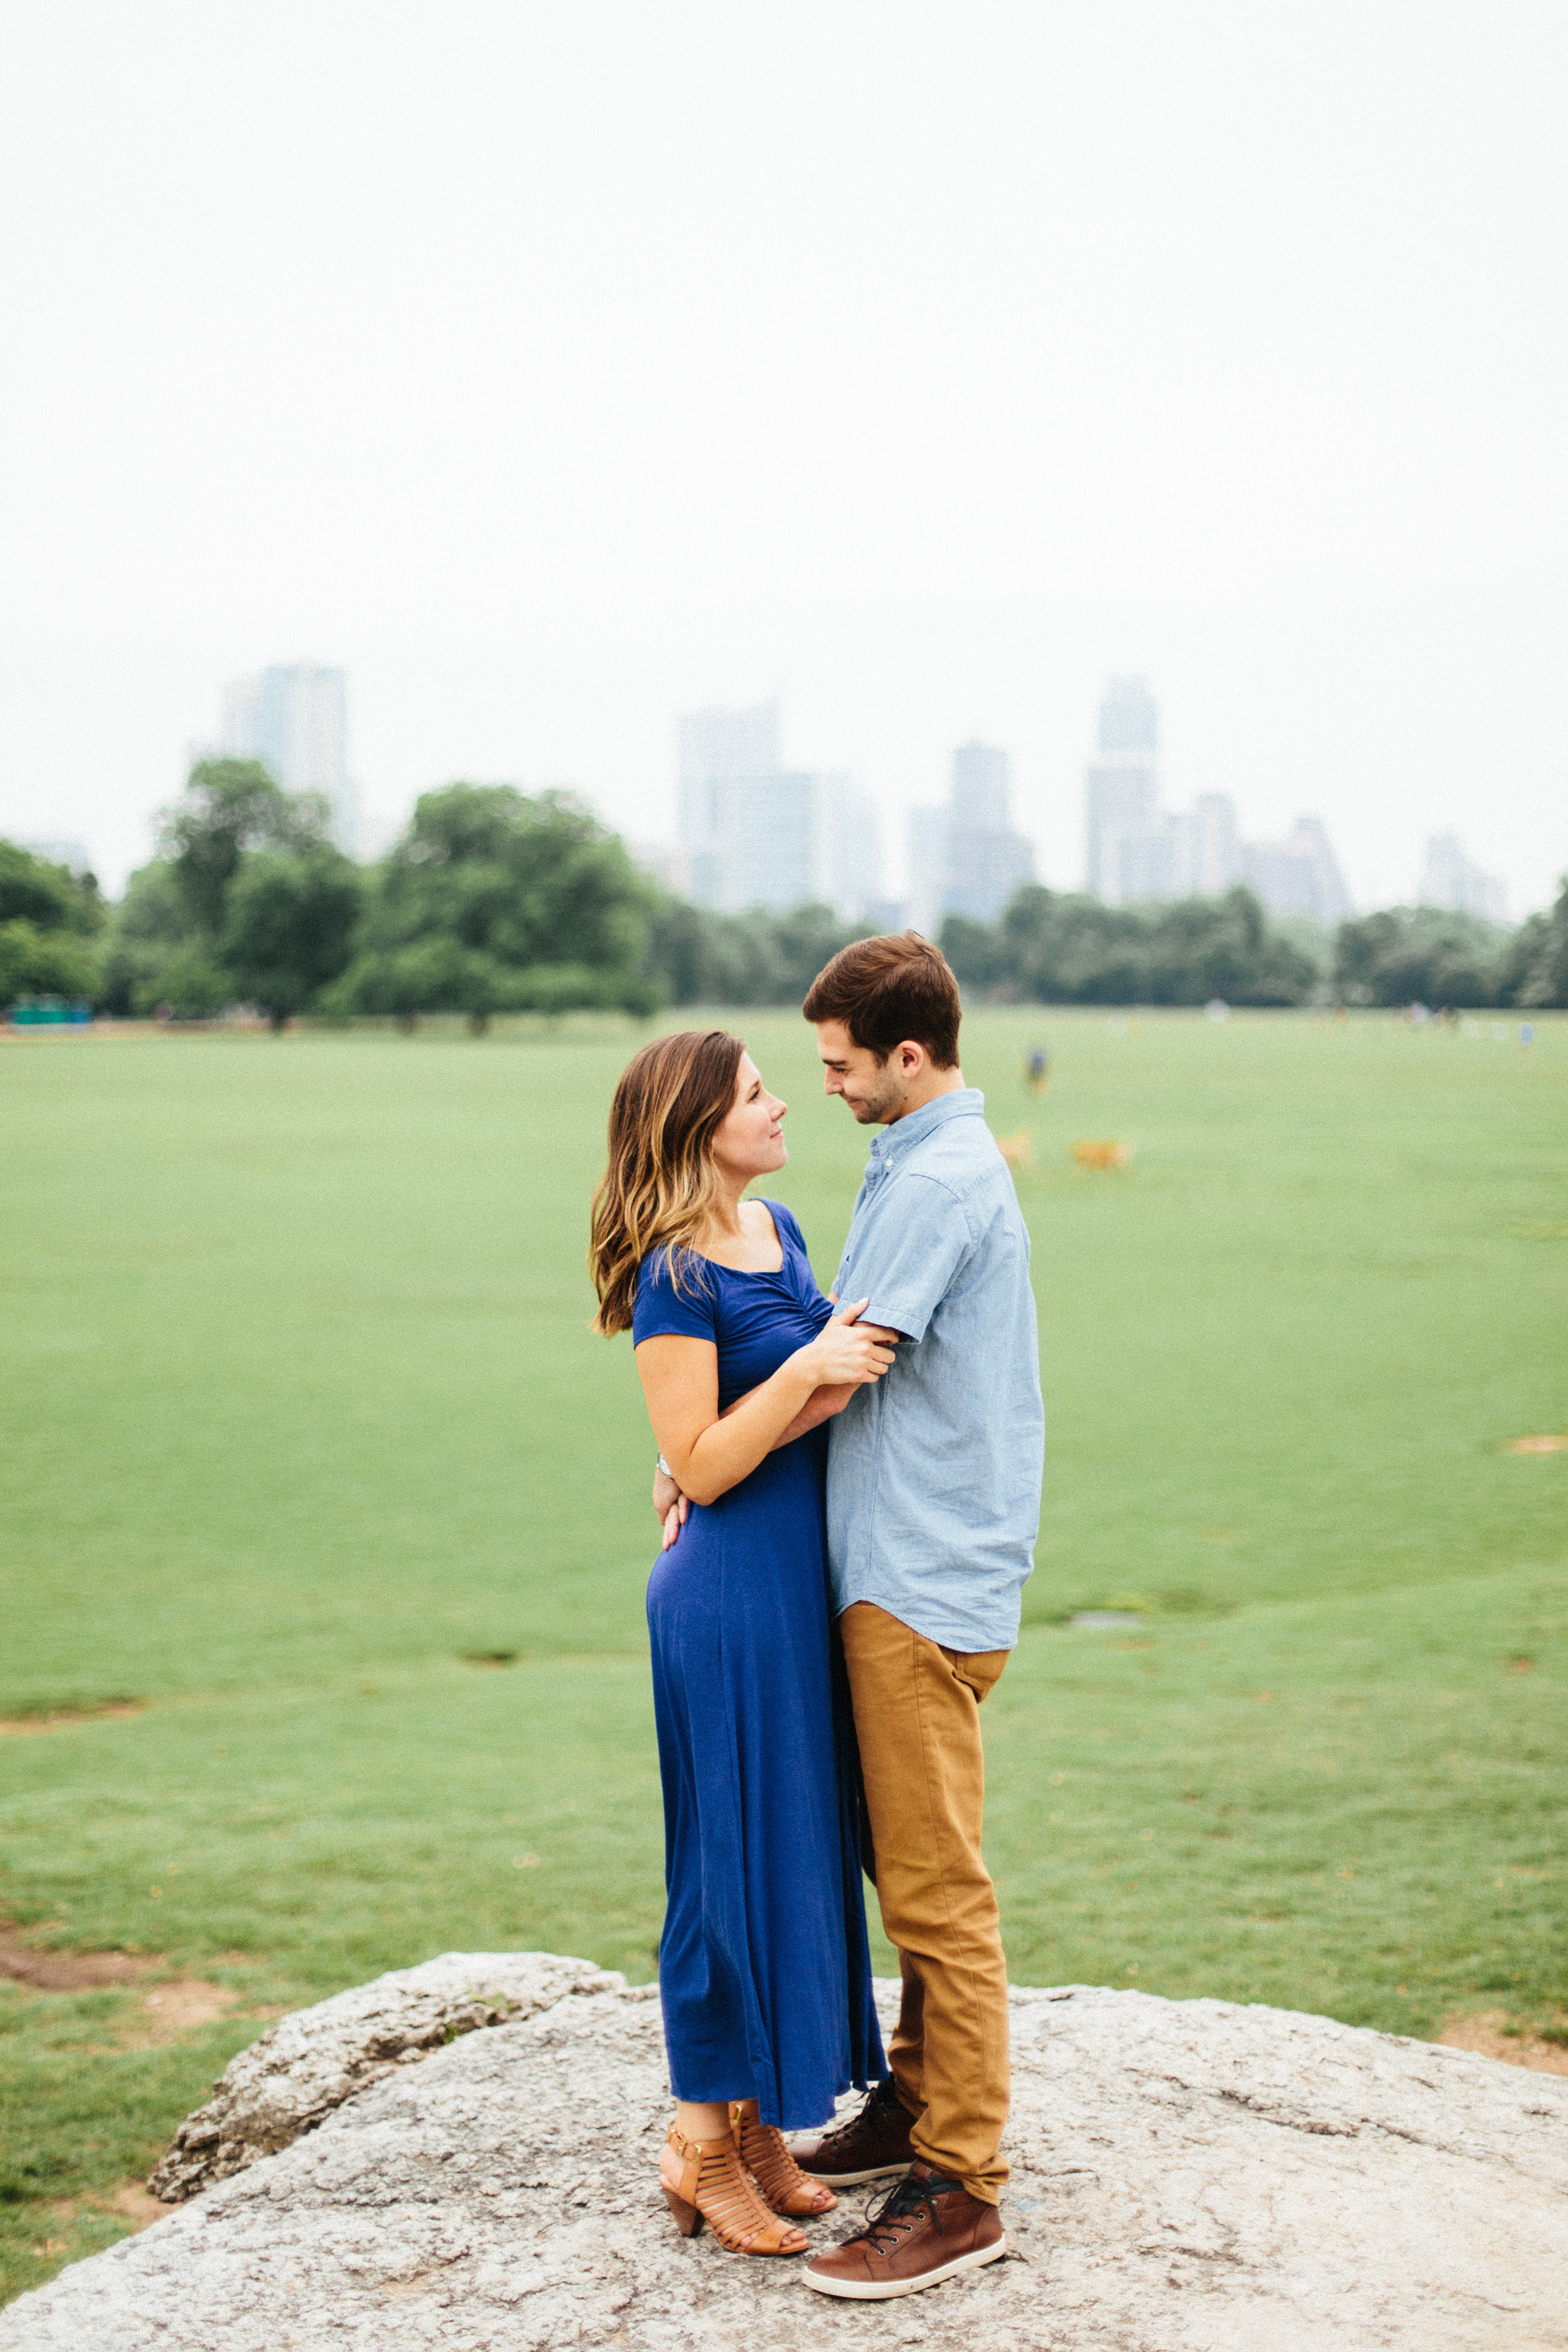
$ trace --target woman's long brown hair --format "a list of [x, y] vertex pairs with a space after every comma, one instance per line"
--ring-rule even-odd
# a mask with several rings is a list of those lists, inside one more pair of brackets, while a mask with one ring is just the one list
[[707, 1225], [718, 1188], [710, 1148], [714, 1133], [733, 1104], [743, 1042], [721, 1030], [681, 1032], [661, 1038], [640, 1051], [623, 1073], [612, 1104], [608, 1129], [608, 1164], [594, 1197], [588, 1261], [600, 1307], [593, 1328], [609, 1337], [631, 1327], [640, 1264], [655, 1249], [667, 1249], [672, 1279], [681, 1286], [681, 1255], [692, 1248]]

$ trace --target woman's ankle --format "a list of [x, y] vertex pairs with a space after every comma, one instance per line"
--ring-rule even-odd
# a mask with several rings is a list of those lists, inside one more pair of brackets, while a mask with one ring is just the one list
[[717, 2103], [692, 2103], [677, 2101], [675, 2112], [675, 2126], [684, 2139], [703, 2142], [726, 2137], [731, 2131], [730, 2114], [728, 2105]]

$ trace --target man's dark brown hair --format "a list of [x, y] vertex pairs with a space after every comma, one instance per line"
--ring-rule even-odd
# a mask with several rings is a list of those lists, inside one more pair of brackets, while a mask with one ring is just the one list
[[940, 950], [912, 930], [855, 941], [834, 956], [815, 981], [801, 1009], [808, 1023], [842, 1022], [855, 1045], [870, 1050], [882, 1064], [900, 1043], [910, 1041], [923, 1045], [936, 1067], [946, 1069], [957, 1066], [962, 1008], [957, 981]]

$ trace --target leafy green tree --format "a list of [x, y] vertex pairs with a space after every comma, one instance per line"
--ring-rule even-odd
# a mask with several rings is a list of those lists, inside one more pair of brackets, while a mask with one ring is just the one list
[[997, 925], [989, 927], [993, 945], [984, 950], [977, 938], [956, 942], [973, 976], [953, 966], [966, 984], [1048, 1002], [1130, 1003], [1142, 995], [1142, 925], [1134, 912], [1110, 908], [1084, 894], [1059, 894], [1037, 884], [1021, 887]]
[[102, 930], [106, 918], [94, 877], [76, 877], [68, 867], [43, 860], [7, 840], [0, 839], [0, 924], [25, 919], [41, 932], [61, 930], [89, 938]]
[[958, 980], [965, 986], [1012, 994], [1016, 992], [1019, 977], [1015, 942], [999, 928], [960, 915], [949, 915], [941, 927], [940, 944]]
[[463, 1011], [478, 1032], [500, 1011], [600, 1006], [650, 1010], [660, 993], [644, 968], [656, 896], [616, 837], [571, 795], [556, 791], [528, 796], [514, 788], [457, 783], [421, 797], [407, 832], [374, 879], [355, 961], [322, 1003], [336, 1012], [390, 1012], [407, 1023], [426, 1011]]
[[742, 916], [722, 914], [668, 898], [658, 904], [652, 915], [645, 971], [666, 998], [677, 1004], [799, 1004], [822, 965], [850, 940], [866, 935], [866, 925], [843, 925], [826, 905], [810, 901], [783, 914], [757, 907]]
[[0, 840], [0, 1004], [8, 1005], [27, 995], [59, 995], [74, 1001], [100, 1002], [104, 983], [97, 941], [106, 919], [93, 877], [75, 877], [67, 867], [40, 859], [9, 841]]
[[24, 918], [0, 923], [0, 1005], [9, 1005], [29, 996], [62, 996], [73, 1002], [92, 1002], [98, 997], [100, 982], [100, 963], [90, 943], [79, 934], [64, 929], [44, 929]]
[[1472, 914], [1429, 908], [1384, 909], [1341, 924], [1335, 938], [1334, 986], [1345, 1003], [1388, 1007], [1419, 1001], [1438, 1007], [1487, 1007], [1500, 1003], [1502, 933]]
[[1530, 995], [1520, 1001], [1562, 1008], [1568, 1007], [1568, 877], [1563, 878], [1559, 896], [1547, 920], [1548, 929], [1546, 943], [1531, 978]]
[[1194, 898], [1143, 908], [1110, 908], [1086, 895], [1056, 893], [1042, 886], [1027, 884], [1018, 891], [996, 926], [949, 917], [941, 939], [961, 982], [994, 993], [1067, 1003], [1196, 1004], [1217, 995], [1238, 1004], [1292, 1004], [1309, 1001], [1320, 977], [1313, 959], [1273, 927], [1252, 891], [1240, 887], [1216, 898]]
[[247, 852], [262, 849], [310, 851], [328, 845], [330, 811], [322, 794], [286, 794], [259, 761], [223, 759], [199, 761], [192, 769], [181, 800], [162, 813], [160, 844], [195, 931], [215, 940], [225, 927], [229, 890]]
[[246, 855], [227, 887], [226, 923], [217, 946], [218, 960], [234, 982], [234, 993], [266, 1011], [275, 1030], [311, 1005], [320, 992], [347, 968], [362, 906], [363, 887], [359, 872], [348, 858], [328, 845], [291, 853], [262, 852]]
[[145, 1017], [165, 1003], [179, 1018], [199, 1017], [217, 1012], [231, 999], [232, 984], [216, 962], [211, 944], [198, 930], [168, 858], [157, 858], [132, 874], [117, 908], [104, 957], [104, 1003], [107, 1010], [119, 1016]]
[[1564, 877], [1554, 906], [1549, 913], [1532, 915], [1516, 929], [1504, 949], [1498, 966], [1498, 1003], [1522, 1007], [1568, 1007], [1568, 877]]
[[1215, 898], [1187, 898], [1158, 908], [1148, 919], [1144, 941], [1146, 1001], [1154, 1003], [1199, 1004], [1216, 997], [1245, 1005], [1290, 1005], [1310, 1002], [1320, 974], [1310, 957], [1271, 926], [1260, 902], [1249, 888], [1239, 885]]
[[784, 986], [783, 959], [778, 952], [771, 916], [750, 921], [671, 898], [658, 904], [651, 916], [644, 971], [663, 997], [680, 1006], [699, 1003], [731, 1005], [784, 1001]]
[[104, 1000], [111, 1012], [144, 1016], [165, 1005], [180, 1019], [214, 1014], [239, 998], [258, 1002], [279, 1021], [302, 1009], [319, 986], [346, 961], [340, 913], [345, 890], [358, 907], [357, 870], [330, 845], [328, 806], [321, 794], [287, 794], [259, 762], [224, 759], [196, 762], [179, 801], [161, 813], [159, 856], [131, 877], [106, 948]]
[[[827, 904], [810, 901], [773, 918], [773, 939], [782, 965], [781, 981], [784, 1003], [797, 1003], [804, 999], [816, 977], [829, 959], [852, 940], [869, 935], [870, 927], [863, 924], [843, 925]], [[742, 919], [750, 926], [754, 918]]]

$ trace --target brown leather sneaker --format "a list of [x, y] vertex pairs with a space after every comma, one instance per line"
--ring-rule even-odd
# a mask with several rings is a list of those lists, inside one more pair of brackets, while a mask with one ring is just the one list
[[803, 2172], [835, 2188], [856, 2186], [904, 2174], [915, 2159], [910, 2137], [912, 2119], [899, 2097], [890, 2074], [873, 2089], [855, 2116], [828, 2131], [818, 2141], [793, 2145], [791, 2152]]
[[1005, 2255], [1006, 2244], [997, 2209], [971, 2196], [958, 2180], [935, 2173], [919, 2162], [869, 2212], [864, 2228], [831, 2252], [812, 2259], [802, 2274], [809, 2287], [847, 2299], [881, 2300], [914, 2293]]

